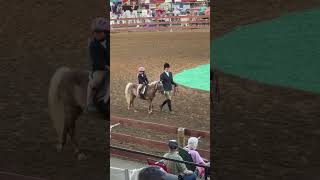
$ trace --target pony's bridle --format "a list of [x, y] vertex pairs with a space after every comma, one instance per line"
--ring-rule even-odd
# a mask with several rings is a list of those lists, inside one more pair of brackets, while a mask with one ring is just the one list
[[158, 90], [158, 83], [160, 82], [158, 82], [156, 83], [154, 88], [155, 92]]
[[163, 91], [159, 91], [158, 88], [159, 84], [163, 84], [162, 83], [161, 81], [158, 81], [155, 86], [155, 90], [160, 92], [161, 94], [162, 92]]

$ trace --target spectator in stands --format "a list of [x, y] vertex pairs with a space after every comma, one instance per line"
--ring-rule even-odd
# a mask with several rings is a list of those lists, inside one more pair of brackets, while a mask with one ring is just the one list
[[155, 17], [156, 16], [156, 12], [153, 8], [151, 11], [152, 17]]
[[208, 9], [205, 10], [205, 15], [211, 16], [210, 15], [210, 6], [206, 8]]
[[[188, 151], [192, 158], [194, 163], [199, 164], [210, 166], [210, 163], [206, 163], [202, 157], [200, 155], [197, 150], [198, 144], [198, 138], [194, 137], [190, 137], [188, 140], [188, 144], [186, 148], [184, 148]], [[205, 169], [202, 167], [197, 167], [197, 172], [198, 176], [203, 177], [205, 172]]]
[[111, 8], [113, 13], [116, 13], [117, 7], [115, 3], [114, 2], [110, 2]]
[[147, 167], [146, 167], [141, 170], [140, 171], [138, 176], [138, 180], [178, 180], [178, 176], [167, 173], [159, 167], [155, 166], [149, 166]]
[[178, 7], [176, 7], [173, 12], [174, 16], [179, 16], [181, 12], [180, 11]]
[[[169, 173], [179, 176], [181, 176], [183, 180], [196, 180], [196, 174], [193, 172], [187, 169], [186, 164], [177, 162], [166, 160], [164, 162], [166, 166]], [[176, 160], [183, 161], [182, 157], [178, 154], [178, 145], [176, 141], [174, 140], [170, 140], [168, 144], [169, 150], [170, 151], [163, 156], [166, 158], [174, 159]]]
[[206, 7], [205, 3], [203, 3], [200, 8], [199, 11], [199, 15], [205, 15], [205, 11], [207, 7]]

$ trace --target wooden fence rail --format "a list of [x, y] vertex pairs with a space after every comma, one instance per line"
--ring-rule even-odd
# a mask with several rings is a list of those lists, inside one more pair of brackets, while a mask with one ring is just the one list
[[[178, 127], [171, 126], [167, 125], [160, 124], [138, 120], [125, 118], [114, 116], [111, 117], [111, 122], [114, 124], [119, 123], [123, 126], [133, 127], [134, 128], [147, 129], [152, 130], [158, 132], [174, 134], [177, 134], [178, 128]], [[192, 136], [197, 137], [201, 136], [203, 138], [210, 138], [210, 132], [206, 131], [196, 130], [185, 128], [185, 135], [188, 136]]]
[[[180, 137], [185, 140], [186, 137], [189, 136], [199, 137], [200, 136], [203, 138], [210, 138], [210, 133], [207, 131], [196, 130], [184, 128], [180, 128], [172, 126], [142, 121], [138, 120], [119, 117], [115, 116], [111, 116], [111, 124], [119, 124], [123, 127], [143, 129], [147, 129], [152, 131], [157, 132], [168, 134], [176, 134], [178, 138]], [[162, 151], [166, 151], [168, 147], [167, 142], [158, 141], [134, 136], [120, 133], [115, 133], [111, 132], [111, 135], [112, 139], [125, 143], [134, 144], [138, 144], [146, 146], [151, 148], [155, 148], [158, 150]], [[207, 150], [202, 149], [198, 149], [199, 153], [207, 159], [210, 159], [210, 152]], [[182, 135], [178, 133], [182, 131]], [[183, 131], [179, 130], [183, 129]]]
[[139, 31], [153, 31], [170, 30], [170, 31], [178, 29], [209, 29], [210, 27], [210, 16], [204, 15], [202, 16], [179, 16], [157, 17], [147, 17], [129, 18], [125, 18], [111, 19], [111, 32], [118, 32], [125, 31], [129, 32], [134, 31], [132, 32]]

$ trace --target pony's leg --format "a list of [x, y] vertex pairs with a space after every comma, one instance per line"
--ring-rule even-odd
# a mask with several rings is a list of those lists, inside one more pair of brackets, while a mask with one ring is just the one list
[[134, 101], [135, 97], [133, 97], [131, 101], [131, 105], [133, 109], [134, 112], [139, 112], [135, 109], [134, 105]]
[[127, 109], [130, 110], [131, 104], [131, 100], [128, 104]]
[[153, 104], [151, 100], [151, 109], [153, 112]]
[[151, 114], [152, 112], [152, 100], [149, 100], [149, 104], [148, 113]]
[[70, 125], [69, 132], [68, 130], [71, 140], [71, 142], [74, 147], [75, 153], [79, 153], [80, 152], [79, 147], [79, 145], [77, 141], [75, 136], [76, 132], [75, 127], [75, 122], [72, 122], [71, 127]]
[[74, 127], [73, 125], [70, 129], [69, 134], [70, 135], [72, 144], [73, 144], [74, 150], [77, 155], [78, 160], [83, 160], [87, 159], [85, 154], [84, 153], [80, 151], [78, 142], [75, 135], [76, 133], [75, 125]]
[[67, 128], [65, 123], [63, 130], [62, 135], [60, 140], [62, 141], [57, 145], [57, 150], [58, 152], [62, 152], [63, 149], [66, 143], [67, 137]]
[[78, 160], [82, 160], [86, 159], [86, 157], [84, 153], [80, 151], [79, 145], [77, 140], [76, 137], [76, 121], [81, 113], [82, 112], [81, 108], [70, 108], [72, 107], [68, 108], [68, 113], [66, 113], [66, 119], [67, 125], [66, 123], [67, 129], [67, 133], [69, 134], [71, 141], [72, 144], [74, 148], [74, 150], [77, 155]]

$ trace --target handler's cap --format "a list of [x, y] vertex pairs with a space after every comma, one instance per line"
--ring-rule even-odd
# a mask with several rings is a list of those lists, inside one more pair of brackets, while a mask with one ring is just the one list
[[167, 63], [164, 64], [164, 70], [166, 68], [170, 68], [170, 65]]
[[138, 176], [138, 180], [178, 180], [178, 176], [171, 174], [168, 173], [164, 171], [164, 170], [157, 166], [147, 166], [140, 171]]
[[92, 32], [100, 32], [107, 31], [109, 28], [109, 24], [107, 19], [103, 17], [99, 17], [95, 18], [92, 22], [91, 27]]
[[169, 148], [172, 149], [177, 149], [178, 148], [178, 144], [176, 140], [170, 140], [168, 144]]

